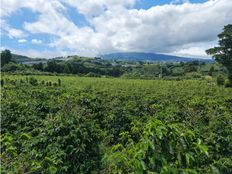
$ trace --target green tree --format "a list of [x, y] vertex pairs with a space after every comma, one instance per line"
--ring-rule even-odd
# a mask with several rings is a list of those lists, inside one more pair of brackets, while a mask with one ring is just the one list
[[224, 85], [225, 81], [224, 77], [221, 75], [220, 74], [217, 78], [217, 84], [220, 85]]
[[63, 73], [67, 73], [67, 74], [71, 73], [71, 65], [68, 63], [66, 63], [64, 64]]
[[33, 64], [32, 67], [37, 70], [42, 71], [44, 70], [43, 63], [41, 62], [37, 64]]
[[1, 52], [1, 66], [3, 66], [11, 61], [12, 57], [10, 50], [7, 50], [7, 49]]
[[215, 71], [215, 70], [214, 66], [211, 66], [209, 70], [208, 75], [212, 76], [214, 71]]
[[212, 55], [215, 60], [220, 63], [227, 68], [227, 69], [229, 73], [228, 77], [231, 84], [232, 82], [232, 24], [229, 24], [224, 27], [223, 32], [218, 35], [219, 41], [219, 46], [213, 47], [215, 48], [211, 48], [207, 50], [206, 49], [206, 53], [209, 55]]

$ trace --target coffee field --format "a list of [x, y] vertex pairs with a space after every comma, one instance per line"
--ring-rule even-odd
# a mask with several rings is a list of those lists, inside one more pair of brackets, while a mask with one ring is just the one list
[[179, 81], [157, 80], [138, 80], [114, 78], [94, 78], [71, 76], [36, 76], [2, 75], [1, 82], [1, 173], [62, 173], [106, 173], [171, 174], [190, 174], [203, 173], [207, 174], [232, 173], [232, 88], [226, 88], [201, 80], [183, 80]]

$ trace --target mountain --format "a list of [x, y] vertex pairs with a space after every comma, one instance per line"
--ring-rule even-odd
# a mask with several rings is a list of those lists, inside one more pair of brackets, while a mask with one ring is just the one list
[[153, 53], [134, 52], [133, 52], [121, 52], [117, 53], [113, 53], [102, 55], [100, 56], [104, 59], [113, 60], [118, 60], [135, 61], [141, 61], [158, 62], [182, 62], [197, 61], [195, 60], [209, 62], [213, 61], [212, 59], [208, 59], [192, 58], [182, 57], [170, 55], [161, 54]]

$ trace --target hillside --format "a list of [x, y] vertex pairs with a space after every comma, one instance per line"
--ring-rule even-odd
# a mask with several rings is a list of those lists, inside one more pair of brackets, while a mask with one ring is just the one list
[[32, 61], [33, 59], [29, 57], [21, 55], [16, 54], [12, 54], [12, 60], [18, 63], [27, 62], [28, 61]]
[[27, 56], [15, 54], [12, 54], [12, 60], [16, 62], [17, 63], [29, 64], [33, 64], [41, 62], [43, 62], [43, 63], [47, 61], [46, 59], [42, 58], [32, 58]]
[[121, 52], [119, 53], [115, 53], [105, 54], [101, 56], [101, 57], [105, 59], [115, 60], [119, 60], [136, 61], [142, 61], [159, 62], [188, 62], [196, 60], [207, 62], [209, 62], [213, 60], [211, 59], [204, 59], [194, 58], [180, 57], [171, 55], [152, 53], [134, 52]]
[[[129, 61], [138, 62], [136, 61], [160, 62], [190, 62], [198, 60], [198, 61], [209, 62], [213, 62], [213, 60], [211, 59], [190, 58], [185, 57], [181, 57], [170, 55], [153, 53], [133, 52], [121, 52], [117, 53], [113, 53], [101, 55], [101, 59], [102, 58], [106, 60], [112, 60]], [[44, 63], [48, 61], [46, 60], [64, 60], [62, 61], [76, 59], [84, 60], [95, 59], [93, 58], [85, 57], [81, 57], [76, 55], [65, 57], [57, 57], [49, 59], [39, 58], [33, 58], [26, 56], [16, 54], [12, 54], [12, 60], [18, 63], [29, 64], [34, 64], [39, 62], [43, 62]]]

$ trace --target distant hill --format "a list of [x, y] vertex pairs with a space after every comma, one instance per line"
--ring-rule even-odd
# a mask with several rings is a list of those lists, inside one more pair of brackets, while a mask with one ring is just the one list
[[12, 60], [18, 63], [29, 64], [33, 64], [41, 62], [45, 62], [48, 60], [41, 58], [33, 58], [21, 55], [16, 54], [12, 54]]
[[32, 58], [26, 56], [14, 54], [12, 54], [12, 60], [18, 63], [20, 63], [33, 60]]
[[43, 63], [47, 63], [45, 62], [53, 60], [55, 61], [59, 61], [76, 60], [86, 60], [93, 59], [95, 58], [84, 57], [80, 57], [82, 56], [75, 55], [64, 57], [63, 56], [51, 58], [50, 59], [40, 58], [33, 58], [26, 56], [16, 54], [12, 54], [12, 60], [18, 63], [27, 64], [34, 64], [42, 62]]
[[[102, 55], [100, 57], [106, 60], [112, 60], [131, 61], [139, 61], [158, 62], [189, 62], [198, 60], [199, 61], [209, 62], [213, 62], [213, 59], [208, 59], [192, 58], [182, 57], [170, 55], [161, 54], [153, 53], [133, 52], [121, 52], [117, 53], [113, 53]], [[93, 58], [85, 57], [81, 57], [76, 55], [65, 57], [57, 57], [49, 59], [39, 58], [33, 58], [26, 56], [16, 54], [12, 54], [12, 60], [18, 63], [29, 64], [35, 64], [40, 62], [45, 63], [50, 60], [58, 60], [62, 61], [73, 60], [81, 60], [98, 59], [97, 57]]]
[[214, 60], [212, 59], [208, 59], [192, 58], [182, 57], [170, 55], [160, 54], [152, 53], [134, 52], [121, 52], [119, 53], [113, 53], [102, 55], [100, 56], [104, 59], [113, 60], [118, 60], [135, 61], [142, 61], [159, 62], [186, 62], [198, 60], [201, 61], [210, 62]]

